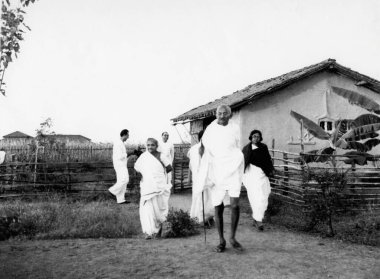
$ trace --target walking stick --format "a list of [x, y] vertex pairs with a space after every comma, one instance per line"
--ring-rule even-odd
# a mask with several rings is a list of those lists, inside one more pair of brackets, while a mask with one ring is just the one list
[[205, 224], [206, 225], [205, 221], [205, 217], [204, 204], [204, 193], [202, 190], [202, 207], [203, 219], [204, 227], [203, 225], [204, 229], [204, 239], [206, 245], [206, 228]]

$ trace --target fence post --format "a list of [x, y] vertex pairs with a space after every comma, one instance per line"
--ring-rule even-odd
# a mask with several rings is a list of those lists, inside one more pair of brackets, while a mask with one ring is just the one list
[[288, 157], [287, 153], [284, 152], [283, 154], [284, 164], [284, 176], [285, 176], [284, 180], [285, 184], [284, 187], [286, 191], [285, 193], [284, 191], [284, 195], [288, 195], [288, 194], [287, 190], [288, 192], [289, 176], [289, 168], [287, 167], [288, 163]]
[[66, 161], [66, 171], [67, 175], [66, 184], [66, 191], [71, 191], [71, 187], [70, 174], [69, 161], [69, 157], [67, 154]]
[[36, 148], [35, 161], [34, 176], [33, 181], [34, 185], [34, 189], [35, 187], [37, 175], [37, 164], [38, 160], [39, 144], [37, 140], [36, 144]]
[[275, 148], [275, 140], [273, 137], [272, 142], [272, 163], [274, 166], [275, 161], [274, 163], [275, 152], [274, 150]]
[[173, 162], [172, 179], [172, 193], [175, 193], [176, 188], [175, 190], [175, 188], [176, 184], [175, 186], [176, 176], [176, 158], [174, 158]]

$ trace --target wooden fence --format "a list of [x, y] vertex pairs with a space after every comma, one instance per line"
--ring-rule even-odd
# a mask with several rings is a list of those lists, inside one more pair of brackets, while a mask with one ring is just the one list
[[[37, 161], [50, 162], [85, 162], [104, 161], [108, 161], [112, 160], [112, 146], [105, 147], [89, 146], [85, 146], [57, 147], [39, 147], [37, 153], [36, 147], [32, 145], [16, 146], [8, 145], [10, 146], [3, 146], [2, 148], [6, 153], [6, 162], [35, 162], [37, 157]], [[130, 148], [131, 151], [135, 148]]]
[[[74, 148], [60, 149], [60, 155], [55, 153], [51, 154], [49, 149], [45, 149], [45, 156], [39, 157], [37, 163], [34, 159], [33, 152], [26, 147], [22, 148], [18, 147], [6, 150], [9, 158], [13, 158], [0, 166], [0, 195], [11, 194], [22, 194], [42, 192], [57, 191], [74, 193], [85, 192], [103, 192], [116, 182], [116, 177], [112, 162], [112, 148]], [[188, 161], [186, 157], [189, 145], [175, 145], [175, 155], [173, 177], [173, 190], [183, 189], [188, 186]], [[134, 169], [134, 163], [137, 157], [131, 155], [128, 160], [128, 167], [130, 179], [128, 186], [130, 190], [138, 188], [141, 177]]]
[[[53, 155], [49, 155], [53, 160], [47, 162], [21, 161], [6, 162], [0, 166], [0, 191], [1, 195], [10, 194], [46, 191], [83, 192], [89, 191], [96, 192], [103, 192], [116, 182], [116, 178], [111, 159], [112, 150], [108, 148], [99, 151], [95, 149], [75, 153], [75, 149], [71, 148], [68, 156], [61, 157]], [[275, 176], [271, 178], [272, 194], [287, 203], [305, 208], [307, 196], [311, 190], [318, 191], [319, 185], [312, 181], [305, 181], [305, 174], [308, 168], [315, 169], [332, 169], [327, 163], [312, 164], [305, 164], [299, 154], [286, 152], [278, 150], [270, 150], [276, 172]], [[361, 167], [347, 165], [342, 163], [343, 156], [335, 156], [334, 160], [346, 173], [348, 181], [345, 199], [358, 209], [370, 207], [375, 210], [380, 209], [380, 166], [378, 158], [368, 165]], [[173, 179], [173, 191], [179, 191], [191, 188], [189, 181], [189, 160], [186, 155], [191, 145], [184, 144], [175, 146], [175, 153]], [[128, 162], [128, 166], [130, 177], [129, 189], [135, 189], [141, 179], [133, 168], [136, 157], [132, 155]], [[81, 158], [93, 158], [93, 160], [78, 160]], [[18, 153], [14, 158], [21, 157]]]
[[285, 152], [278, 150], [270, 150], [276, 171], [275, 175], [270, 180], [272, 188], [272, 194], [278, 197], [283, 201], [290, 204], [302, 207], [306, 207], [306, 200], [310, 198], [310, 194], [320, 191], [320, 186], [314, 181], [307, 181], [306, 176], [308, 171], [324, 170], [344, 172], [346, 176], [347, 182], [345, 189], [342, 193], [343, 195], [343, 202], [351, 209], [357, 210], [366, 209], [380, 210], [380, 175], [379, 160], [376, 156], [368, 165], [364, 166], [348, 165], [343, 162], [348, 156], [336, 155], [332, 156], [327, 154], [335, 164], [335, 167], [330, 164], [324, 163], [304, 163], [300, 154]]
[[190, 144], [176, 144], [175, 147], [175, 156], [173, 164], [174, 168], [173, 175], [173, 190], [175, 191], [179, 191], [191, 188], [191, 184], [189, 182], [189, 160], [187, 156], [187, 154], [190, 148]]

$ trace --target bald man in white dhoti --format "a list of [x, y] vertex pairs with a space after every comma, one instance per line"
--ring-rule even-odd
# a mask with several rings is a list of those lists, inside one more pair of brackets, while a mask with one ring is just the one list
[[230, 196], [231, 212], [231, 226], [230, 243], [235, 250], [242, 250], [242, 246], [235, 238], [236, 231], [239, 219], [240, 212], [239, 205], [239, 199], [242, 182], [242, 177], [244, 169], [244, 158], [239, 146], [240, 142], [239, 137], [239, 128], [235, 125], [229, 122], [231, 115], [231, 111], [230, 106], [222, 105], [217, 108], [216, 115], [217, 119], [208, 126], [205, 131], [202, 140], [202, 144], [199, 154], [209, 156], [209, 165], [207, 175], [214, 185], [211, 189], [211, 197], [212, 203], [215, 208], [215, 221], [219, 236], [220, 243], [215, 249], [216, 252], [224, 252], [226, 246], [226, 242], [223, 231], [223, 217], [224, 205], [223, 201], [226, 195]]
[[135, 170], [142, 174], [142, 178], [140, 184], [141, 199], [140, 200], [140, 219], [143, 233], [146, 234], [146, 239], [150, 239], [160, 235], [162, 228], [162, 223], [166, 221], [169, 208], [169, 202], [170, 192], [172, 185], [167, 179], [167, 173], [171, 172], [172, 168], [169, 161], [159, 152], [157, 151], [158, 141], [150, 137], [147, 141], [147, 151], [144, 152], [135, 163]]
[[[206, 177], [203, 177], [201, 171], [201, 165], [208, 164], [206, 156], [200, 156], [199, 151], [201, 144], [200, 142], [191, 147], [188, 152], [187, 156], [190, 160], [189, 167], [191, 171], [192, 185], [192, 202], [190, 212], [190, 217], [198, 219], [199, 223], [208, 223], [209, 226], [212, 225], [214, 214], [214, 207], [211, 201], [211, 188], [213, 184], [210, 179], [206, 179]], [[203, 134], [203, 130], [199, 134], [199, 142], [201, 139]]]
[[129, 180], [129, 175], [127, 165], [127, 152], [125, 142], [129, 137], [129, 132], [126, 128], [120, 132], [120, 138], [114, 142], [113, 149], [113, 164], [116, 174], [117, 182], [113, 186], [109, 188], [109, 192], [113, 194], [116, 198], [118, 204], [123, 204], [128, 202], [125, 199], [125, 195], [127, 187]]

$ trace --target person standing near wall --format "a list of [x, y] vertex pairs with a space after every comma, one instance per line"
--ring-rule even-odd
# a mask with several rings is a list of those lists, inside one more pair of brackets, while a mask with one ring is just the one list
[[[174, 159], [174, 146], [169, 140], [169, 135], [166, 131], [162, 133], [162, 140], [159, 144], [157, 151], [161, 153], [164, 158], [169, 162], [174, 169], [173, 163]], [[172, 172], [168, 173], [168, 182], [171, 183], [172, 183]]]
[[252, 130], [249, 136], [250, 143], [245, 146], [243, 150], [245, 165], [245, 169], [243, 177], [243, 183], [247, 190], [249, 200], [252, 210], [253, 224], [260, 232], [264, 229], [262, 221], [263, 221], [264, 215], [268, 205], [268, 200], [271, 189], [268, 177], [273, 176], [274, 169], [270, 155], [267, 146], [261, 142], [263, 139], [261, 131], [257, 130]]

